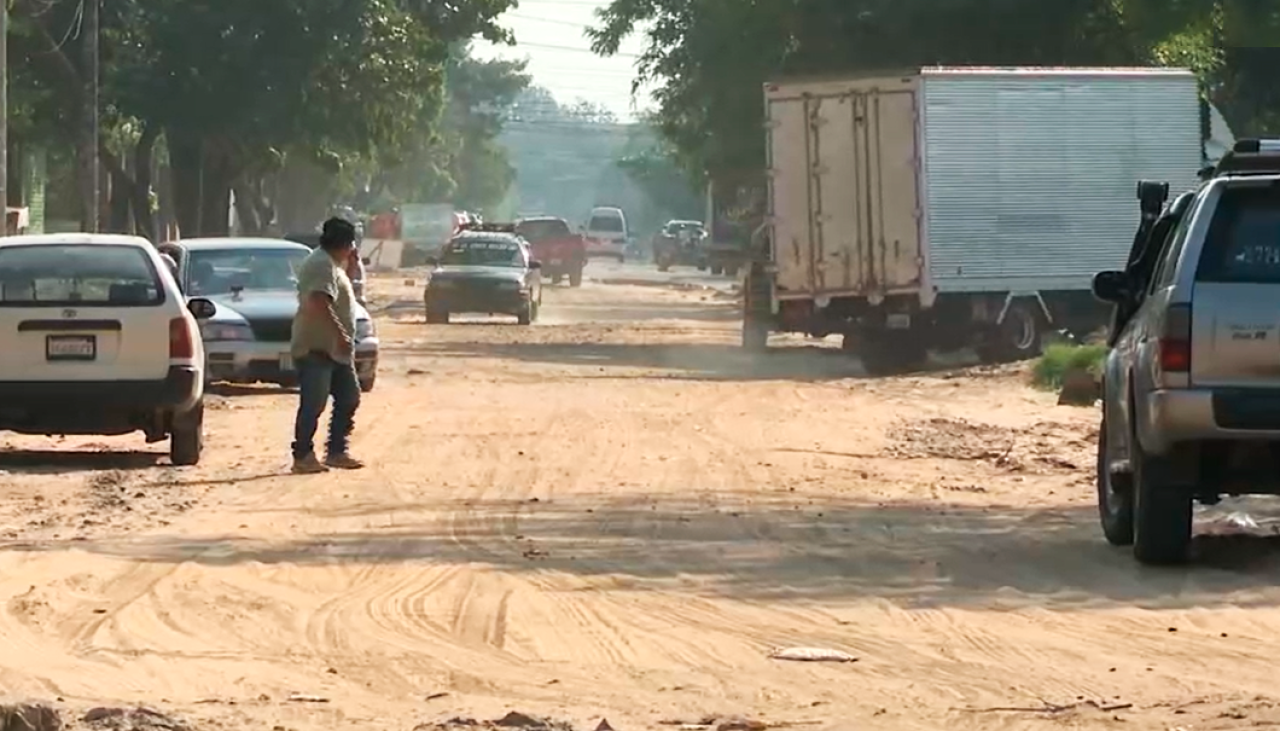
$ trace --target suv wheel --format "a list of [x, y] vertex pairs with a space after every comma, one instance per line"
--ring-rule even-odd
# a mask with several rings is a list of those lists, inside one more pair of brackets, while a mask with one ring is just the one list
[[193, 466], [198, 464], [202, 455], [203, 443], [203, 404], [199, 403], [191, 412], [180, 417], [175, 418], [170, 437], [170, 456], [172, 464], [176, 466]]
[[1145, 453], [1135, 433], [1131, 438], [1130, 457], [1133, 471], [1134, 555], [1139, 562], [1149, 565], [1174, 565], [1184, 563], [1188, 558], [1192, 535], [1193, 499], [1190, 492], [1170, 480], [1167, 460]]
[[1116, 475], [1110, 472], [1108, 465], [1110, 454], [1108, 434], [1108, 423], [1105, 406], [1099, 432], [1097, 455], [1097, 478], [1098, 506], [1102, 528], [1107, 541], [1115, 546], [1132, 546], [1134, 542], [1134, 502], [1133, 482], [1129, 474]]
[[519, 325], [531, 325], [536, 316], [536, 305], [531, 302], [526, 302], [521, 308], [517, 314], [517, 320]]

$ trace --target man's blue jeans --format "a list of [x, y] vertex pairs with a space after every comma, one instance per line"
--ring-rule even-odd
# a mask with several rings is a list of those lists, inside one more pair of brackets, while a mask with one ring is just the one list
[[300, 393], [300, 399], [295, 426], [295, 436], [292, 448], [293, 458], [302, 458], [314, 453], [314, 437], [328, 400], [332, 395], [333, 407], [329, 428], [327, 455], [347, 454], [349, 439], [354, 427], [354, 416], [360, 402], [361, 391], [353, 364], [335, 361], [326, 354], [317, 352], [298, 359], [296, 363]]

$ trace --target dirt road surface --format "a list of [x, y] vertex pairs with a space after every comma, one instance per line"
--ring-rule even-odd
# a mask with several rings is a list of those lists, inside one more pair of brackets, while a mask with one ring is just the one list
[[[422, 325], [417, 284], [397, 275], [375, 282], [385, 356], [380, 382], [361, 408], [355, 449], [373, 465], [362, 473], [296, 477], [285, 474], [294, 396], [268, 388], [239, 389], [210, 398], [207, 459], [197, 468], [175, 469], [139, 439], [0, 437], [0, 693], [55, 702], [73, 711], [103, 704], [143, 704], [173, 711], [199, 728], [404, 729], [453, 717], [496, 718], [513, 709], [593, 728], [604, 717], [619, 731], [739, 717], [773, 727], [832, 729], [1247, 728], [1279, 722], [1280, 567], [1267, 537], [1204, 537], [1194, 568], [1145, 571], [1099, 537], [1091, 494], [1096, 412], [1056, 406], [1054, 396], [1028, 389], [1020, 368], [974, 369], [870, 381], [836, 349], [788, 339], [766, 357], [739, 351], [732, 300], [722, 292], [591, 283], [578, 290], [547, 288], [543, 322], [529, 329], [490, 321], [442, 327]], [[803, 663], [771, 659], [771, 651], [796, 646], [845, 651], [856, 663]]]

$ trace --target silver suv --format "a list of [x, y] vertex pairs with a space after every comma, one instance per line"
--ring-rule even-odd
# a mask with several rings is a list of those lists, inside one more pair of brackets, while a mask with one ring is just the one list
[[1193, 503], [1214, 504], [1224, 495], [1280, 494], [1280, 141], [1243, 140], [1205, 175], [1206, 181], [1164, 208], [1169, 186], [1153, 196], [1153, 184], [1139, 184], [1144, 217], [1125, 271], [1100, 272], [1093, 281], [1094, 295], [1115, 306], [1104, 373], [1102, 425], [1099, 438], [1097, 476], [1100, 516], [1106, 538], [1114, 545], [1131, 546], [1138, 561], [1148, 564], [1175, 564], [1187, 560], [1192, 536]]

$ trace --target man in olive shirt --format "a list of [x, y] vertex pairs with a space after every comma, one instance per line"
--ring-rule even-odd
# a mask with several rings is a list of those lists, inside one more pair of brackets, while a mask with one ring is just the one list
[[[332, 218], [323, 225], [319, 246], [304, 260], [297, 273], [299, 305], [293, 324], [291, 349], [298, 375], [300, 396], [292, 448], [294, 474], [311, 474], [325, 472], [330, 468], [359, 469], [365, 465], [348, 454], [349, 441], [360, 399], [360, 391], [353, 360], [355, 323], [353, 286], [345, 270], [355, 247], [356, 232], [354, 226], [341, 218]], [[325, 461], [318, 460], [314, 450], [314, 436], [330, 395], [333, 401]]]

